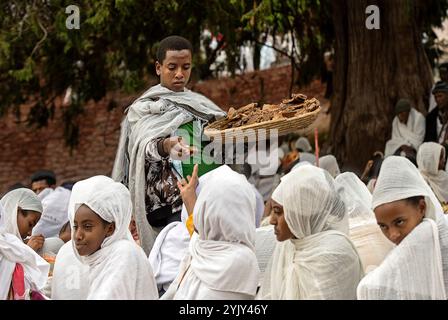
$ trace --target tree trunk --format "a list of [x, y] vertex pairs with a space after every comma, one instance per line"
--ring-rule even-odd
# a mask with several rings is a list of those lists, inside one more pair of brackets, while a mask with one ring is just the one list
[[[331, 139], [332, 152], [345, 169], [359, 172], [375, 150], [384, 151], [385, 143], [390, 137], [395, 103], [401, 98], [409, 98], [416, 109], [425, 114], [427, 107], [432, 80], [430, 65], [422, 44], [421, 23], [417, 19], [419, 7], [425, 5], [422, 0], [334, 0], [332, 10], [336, 38], [335, 51], [334, 91], [331, 103]], [[365, 12], [368, 5], [377, 5], [380, 10], [380, 30], [367, 30], [365, 23], [368, 16]]]

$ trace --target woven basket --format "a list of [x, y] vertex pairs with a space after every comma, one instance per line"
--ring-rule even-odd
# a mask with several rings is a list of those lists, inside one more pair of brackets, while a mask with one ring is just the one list
[[278, 130], [278, 136], [282, 136], [300, 130], [306, 129], [314, 123], [318, 116], [321, 110], [320, 105], [316, 110], [300, 115], [296, 117], [273, 120], [247, 125], [236, 128], [231, 128], [223, 130], [217, 130], [214, 126], [217, 122], [211, 124], [204, 129], [204, 134], [212, 139], [220, 138], [226, 141], [230, 139], [235, 139], [239, 140], [243, 139], [246, 141], [254, 139], [258, 139], [261, 134], [260, 128], [266, 133], [265, 137], [269, 137], [271, 130]]

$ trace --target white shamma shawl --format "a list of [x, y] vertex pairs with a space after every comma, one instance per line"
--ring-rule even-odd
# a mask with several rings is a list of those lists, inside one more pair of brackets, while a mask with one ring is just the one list
[[423, 196], [427, 205], [424, 220], [418, 225], [393, 249], [380, 266], [371, 272], [360, 282], [357, 292], [358, 299], [379, 300], [403, 300], [438, 299], [447, 300], [446, 290], [448, 286], [448, 226], [446, 218], [443, 214], [441, 206], [417, 169], [410, 161], [403, 157], [390, 156], [383, 163], [373, 196], [373, 209], [383, 204], [418, 196]]
[[266, 272], [265, 280], [262, 286], [259, 298], [266, 299], [296, 300], [309, 299], [356, 299], [356, 288], [363, 275], [362, 265], [356, 249], [348, 237], [348, 219], [344, 202], [336, 190], [333, 179], [327, 171], [312, 166], [302, 166], [283, 177], [282, 181], [272, 195], [272, 199], [283, 206], [286, 223], [296, 239], [287, 240], [279, 243], [276, 248], [273, 256], [270, 272]]
[[[72, 241], [75, 254], [82, 263], [89, 265], [89, 287], [87, 300], [135, 300], [158, 299], [158, 293], [151, 266], [142, 249], [135, 244], [129, 230], [129, 225], [131, 220], [132, 208], [129, 192], [125, 186], [116, 182], [105, 183], [101, 189], [96, 189], [91, 193], [83, 195], [75, 204], [75, 210], [83, 204], [87, 206], [104, 220], [115, 223], [115, 232], [110, 236], [105, 238], [99, 250], [86, 257], [79, 256], [74, 241]], [[70, 217], [70, 224], [74, 224], [75, 212]], [[72, 239], [75, 239], [75, 233], [72, 229]]]
[[148, 256], [156, 238], [156, 233], [147, 222], [145, 206], [146, 185], [145, 166], [145, 152], [147, 144], [157, 138], [171, 136], [182, 125], [193, 120], [195, 116], [178, 105], [188, 106], [197, 117], [202, 119], [221, 118], [226, 115], [221, 109], [203, 95], [187, 90], [183, 92], [174, 92], [158, 84], [147, 91], [130, 106], [128, 113], [122, 124], [119, 144], [113, 170], [112, 177], [115, 181], [125, 182], [130, 190], [136, 224], [143, 248]]

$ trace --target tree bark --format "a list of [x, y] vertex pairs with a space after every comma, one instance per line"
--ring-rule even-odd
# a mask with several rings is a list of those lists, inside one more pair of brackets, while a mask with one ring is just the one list
[[[334, 91], [331, 103], [331, 116], [330, 141], [332, 152], [345, 169], [359, 172], [375, 150], [384, 151], [385, 142], [390, 138], [395, 103], [401, 98], [409, 98], [416, 109], [425, 114], [432, 84], [432, 76], [429, 62], [422, 43], [421, 22], [418, 17], [419, 7], [426, 4], [421, 0], [334, 0], [332, 10], [335, 33], [335, 56]], [[380, 10], [380, 30], [367, 30], [365, 23], [368, 16], [365, 12], [368, 5], [377, 5]]]

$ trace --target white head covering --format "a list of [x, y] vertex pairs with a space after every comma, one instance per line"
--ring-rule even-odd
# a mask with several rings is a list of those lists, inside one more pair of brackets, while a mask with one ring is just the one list
[[[129, 229], [132, 212], [132, 205], [128, 189], [120, 183], [114, 182], [106, 182], [102, 188], [95, 187], [92, 193], [88, 195], [80, 202], [75, 202], [75, 208], [79, 208], [83, 203], [87, 206], [105, 221], [116, 224], [113, 234], [104, 239], [99, 250], [86, 257], [80, 257], [73, 242], [74, 251], [82, 263], [90, 266], [89, 277], [90, 285], [87, 299], [154, 299], [158, 298], [157, 288], [151, 267], [142, 249], [135, 244]], [[70, 224], [74, 224], [75, 212], [70, 217]], [[73, 229], [71, 238], [75, 240], [75, 233]]]
[[[52, 299], [61, 300], [67, 300], [78, 299], [83, 300], [87, 298], [89, 289], [89, 268], [87, 264], [81, 263], [81, 259], [72, 241], [69, 241], [62, 246], [58, 253], [54, 267], [52, 283]], [[104, 176], [96, 176], [80, 181], [74, 184], [69, 201], [68, 212], [68, 216], [74, 216], [75, 210], [75, 204], [83, 203], [94, 190], [98, 190], [113, 182], [111, 178]], [[73, 236], [73, 222], [69, 221]]]
[[426, 142], [421, 145], [418, 151], [417, 156], [417, 162], [420, 172], [424, 178], [428, 183], [436, 196], [440, 202], [448, 202], [448, 173], [443, 170], [439, 170], [440, 155], [445, 153], [445, 148], [441, 145], [437, 143], [431, 142]]
[[333, 178], [340, 174], [340, 169], [336, 158], [332, 155], [327, 155], [320, 158], [319, 159], [319, 167], [326, 170], [330, 173]]
[[266, 275], [261, 294], [262, 298], [283, 299], [354, 299], [356, 295], [356, 287], [362, 275], [362, 266], [355, 248], [346, 235], [348, 231], [348, 221], [343, 200], [336, 191], [333, 178], [324, 170], [311, 166], [303, 166], [287, 174], [272, 195], [272, 199], [282, 205], [287, 225], [296, 238], [279, 243], [275, 250], [272, 261], [271, 269]]
[[305, 152], [311, 152], [312, 150], [312, 148], [310, 144], [308, 139], [304, 137], [300, 137], [296, 142], [295, 145], [296, 149], [300, 149], [304, 151]]
[[358, 299], [446, 299], [442, 258], [442, 249], [445, 255], [447, 248], [441, 248], [440, 239], [444, 239], [448, 236], [445, 231], [446, 227], [446, 220], [442, 213], [442, 208], [434, 195], [415, 166], [407, 159], [403, 157], [389, 156], [383, 163], [373, 195], [373, 209], [383, 204], [418, 196], [424, 196], [427, 206], [424, 220], [408, 234], [394, 250], [390, 253], [379, 267], [367, 275], [361, 282], [358, 288]]
[[255, 195], [251, 186], [243, 176], [233, 171], [228, 166], [220, 170], [214, 170], [207, 180], [207, 184], [203, 185], [194, 208], [193, 221], [199, 235], [192, 238], [189, 249], [191, 257], [191, 271], [208, 288], [213, 290], [245, 294], [255, 296], [259, 278], [259, 270], [255, 253], [255, 212], [256, 204]]
[[380, 264], [393, 247], [393, 244], [386, 238], [377, 224], [374, 213], [370, 208], [372, 200], [372, 196], [365, 185], [353, 172], [346, 172], [339, 175], [335, 180], [337, 185], [338, 191], [344, 199], [349, 217], [350, 233], [350, 238], [353, 242], [361, 258], [365, 273], [369, 272]]
[[45, 197], [42, 201], [43, 213], [39, 221], [33, 229], [33, 235], [42, 234], [46, 238], [55, 237], [59, 237], [59, 232], [62, 227], [68, 220], [68, 208], [71, 192], [71, 191], [62, 187], [58, 187]]
[[41, 202], [35, 194], [34, 192], [29, 189], [24, 188], [20, 188], [11, 191], [6, 194], [0, 201], [0, 203], [3, 207], [5, 212], [2, 216], [0, 222], [0, 233], [9, 233], [14, 235], [21, 239], [17, 223], [17, 208], [19, 207], [24, 210], [29, 210], [36, 211], [42, 214], [42, 206]]
[[25, 275], [25, 290], [42, 290], [45, 285], [50, 267], [50, 265], [28, 246], [24, 244], [20, 235], [17, 224], [17, 208], [19, 207], [25, 210], [30, 210], [42, 212], [42, 205], [36, 195], [29, 189], [21, 188], [9, 192], [1, 199], [0, 203], [4, 210], [0, 222], [0, 299], [6, 299], [11, 283], [12, 275], [17, 262], [23, 266]]
[[390, 140], [386, 143], [385, 150], [385, 157], [392, 155], [400, 146], [404, 145], [411, 146], [417, 150], [424, 139], [425, 133], [425, 117], [419, 112], [412, 107], [409, 114], [408, 120], [406, 124], [401, 123], [396, 115], [394, 118], [392, 125], [392, 135]]

